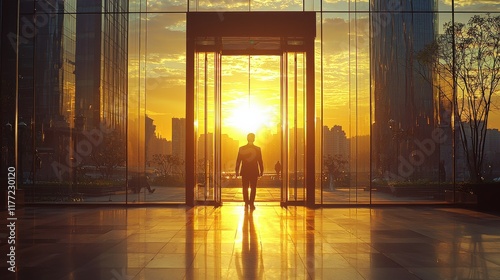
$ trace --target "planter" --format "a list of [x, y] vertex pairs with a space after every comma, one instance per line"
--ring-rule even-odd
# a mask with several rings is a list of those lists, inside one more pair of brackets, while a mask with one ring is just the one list
[[476, 204], [477, 202], [477, 195], [473, 193], [464, 191], [457, 190], [455, 192], [451, 190], [445, 190], [445, 201], [450, 203], [467, 204]]
[[430, 197], [437, 200], [445, 200], [445, 189], [449, 188], [449, 186], [445, 184], [427, 183], [419, 183], [403, 182], [405, 183], [390, 184], [389, 187], [393, 195], [399, 197]]
[[479, 184], [474, 187], [474, 191], [477, 195], [477, 205], [478, 209], [488, 211], [500, 211], [500, 183], [485, 183], [483, 184]]

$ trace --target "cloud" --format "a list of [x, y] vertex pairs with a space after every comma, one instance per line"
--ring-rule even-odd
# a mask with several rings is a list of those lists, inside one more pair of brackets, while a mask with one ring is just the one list
[[323, 30], [323, 48], [330, 52], [338, 52], [347, 51], [350, 47], [352, 48], [357, 46], [358, 49], [369, 50], [369, 23], [368, 18], [364, 16], [357, 18], [353, 17], [352, 19], [340, 17], [324, 17], [322, 26]]
[[[474, 7], [479, 8], [477, 7], [487, 8], [487, 11], [498, 11], [499, 9], [498, 0], [455, 0], [454, 3], [455, 3], [455, 7], [461, 7], [465, 8], [469, 7], [470, 8]], [[452, 0], [442, 0], [446, 5], [451, 6], [452, 4]]]

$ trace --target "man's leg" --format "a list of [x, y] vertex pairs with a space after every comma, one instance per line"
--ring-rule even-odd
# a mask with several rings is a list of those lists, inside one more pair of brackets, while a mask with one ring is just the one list
[[245, 206], [247, 206], [249, 202], [248, 189], [250, 181], [248, 177], [244, 176], [242, 176], [242, 189], [243, 197], [245, 204]]
[[249, 181], [251, 190], [250, 197], [250, 199], [249, 204], [250, 202], [250, 207], [253, 209], [255, 209], [254, 203], [256, 195], [257, 177], [253, 178], [251, 178], [250, 183]]

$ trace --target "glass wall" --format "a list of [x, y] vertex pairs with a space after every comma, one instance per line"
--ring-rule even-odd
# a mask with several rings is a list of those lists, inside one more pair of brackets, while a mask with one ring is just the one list
[[319, 124], [322, 135], [322, 171], [323, 175], [322, 186], [322, 201], [327, 204], [332, 203], [369, 203], [370, 199], [369, 187], [370, 183], [370, 70], [370, 48], [369, 17], [367, 13], [325, 12], [322, 15], [321, 50], [322, 85], [321, 100], [322, 112]]
[[[500, 5], [494, 1], [442, 0], [368, 0], [204, 1], [188, 0], [180, 1], [116, 0], [79, 1], [21, 0], [18, 18], [10, 14], [16, 5], [2, 2], [1, 88], [2, 92], [2, 177], [9, 166], [17, 166], [19, 189], [24, 189], [27, 202], [40, 203], [185, 203], [186, 105], [186, 38], [187, 14], [193, 12], [219, 12], [220, 22], [224, 23], [224, 12], [315, 11], [317, 19], [315, 46], [315, 129], [316, 168], [315, 202], [319, 204], [360, 204], [474, 202], [474, 198], [459, 193], [472, 183], [491, 182], [500, 178], [500, 98], [498, 84], [498, 32]], [[236, 60], [222, 57], [222, 81], [228, 81], [225, 73], [250, 73]], [[292, 98], [287, 105], [300, 115], [305, 115], [304, 104]], [[266, 63], [253, 56], [252, 72], [263, 73]], [[197, 100], [196, 117], [212, 116], [213, 112], [203, 111], [203, 102]], [[214, 128], [198, 123], [196, 137], [209, 134]], [[255, 89], [267, 87], [263, 77], [260, 88], [258, 78], [249, 82]], [[273, 155], [273, 163], [268, 164], [271, 174], [278, 155]], [[306, 195], [302, 188], [297, 188], [296, 196]], [[296, 73], [302, 72], [299, 58]], [[199, 148], [195, 155], [209, 152]], [[11, 72], [17, 68], [17, 82]], [[305, 123], [298, 123], [296, 128], [305, 127]], [[12, 27], [19, 23], [19, 33]], [[199, 58], [196, 67], [204, 66]], [[291, 159], [302, 155], [288, 154]], [[229, 158], [223, 165], [231, 166]], [[224, 110], [232, 111], [227, 103]]]

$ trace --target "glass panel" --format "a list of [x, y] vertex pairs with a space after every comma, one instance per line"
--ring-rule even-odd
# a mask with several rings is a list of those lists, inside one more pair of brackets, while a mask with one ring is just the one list
[[[76, 81], [75, 116], [74, 122], [76, 133], [77, 148], [86, 149], [87, 154], [77, 151], [82, 156], [85, 164], [82, 168], [77, 170], [79, 192], [86, 194], [85, 201], [92, 202], [123, 202], [126, 198], [125, 192], [126, 176], [126, 145], [127, 105], [128, 91], [127, 84], [128, 74], [127, 70], [128, 52], [128, 15], [122, 12], [127, 10], [126, 3], [120, 3], [124, 5], [105, 6], [107, 15], [77, 14], [76, 19], [76, 54], [75, 77]], [[99, 10], [102, 8], [89, 4], [78, 3], [77, 9], [92, 9]]]
[[[382, 1], [378, 0], [371, 0], [371, 12], [392, 12], [396, 13], [403, 12], [436, 12], [436, 0], [424, 0], [420, 1], [404, 0], [403, 1], [397, 0]], [[368, 10], [362, 10], [365, 12]], [[360, 9], [357, 10], [360, 11]]]
[[[20, 4], [19, 9], [20, 7], [20, 12], [23, 16], [23, 14], [27, 14], [32, 15], [33, 12], [35, 7], [35, 1], [33, 0], [20, 0]], [[17, 9], [17, 2], [16, 0], [16, 4], [12, 6], [11, 5], [11, 9]], [[51, 12], [53, 10], [51, 9], [47, 9]]]
[[[223, 202], [243, 202], [241, 177], [235, 177], [236, 161], [239, 147], [246, 144], [246, 135], [252, 127], [252, 115], [249, 108], [250, 71], [249, 64], [250, 56], [222, 56], [222, 99], [221, 108], [223, 117], [222, 122], [222, 171], [224, 175], [222, 183], [222, 198]], [[256, 141], [261, 140], [261, 136], [257, 134]]]
[[288, 127], [287, 131], [288, 153], [287, 165], [285, 167], [288, 171], [288, 201], [301, 201], [305, 200], [305, 72], [305, 55], [302, 53], [288, 53], [287, 58], [287, 83], [286, 87], [287, 93], [287, 102], [286, 106]]
[[195, 68], [195, 90], [196, 114], [197, 134], [195, 135], [197, 143], [196, 164], [196, 174], [197, 176], [195, 194], [195, 199], [199, 201], [215, 201], [215, 134], [215, 94], [215, 53], [196, 53], [195, 56], [196, 63]]
[[253, 11], [278, 11], [276, 10], [285, 11], [302, 11], [303, 9], [303, 1], [301, 0], [290, 0], [278, 1], [256, 0], [251, 0], [251, 5], [250, 10]]
[[[22, 36], [16, 36], [18, 16], [11, 12], [17, 9], [18, 1], [12, 1], [8, 2], [2, 2], [0, 9], [0, 14], [3, 11], [8, 11], [7, 15], [2, 13], [2, 19], [0, 23], [0, 28], [2, 36], [2, 45], [0, 55], [0, 74], [2, 81], [0, 84], [0, 138], [1, 143], [0, 170], [0, 178], [6, 186], [8, 181], [9, 187], [5, 186], [2, 194], [7, 194], [6, 190], [12, 190], [12, 174], [9, 174], [13, 167], [16, 168], [15, 157], [16, 159], [15, 144], [16, 138], [15, 134], [16, 118], [18, 111], [15, 104], [17, 91], [15, 80], [22, 81], [14, 69], [16, 66], [16, 53], [17, 51], [15, 41], [11, 42], [3, 38], [8, 37], [18, 39]], [[21, 58], [18, 64], [27, 63], [30, 61], [24, 62]], [[31, 201], [28, 196], [25, 201]], [[7, 201], [3, 195], [3, 201]], [[8, 208], [7, 202], [4, 207]], [[17, 182], [19, 188], [19, 179]], [[18, 173], [21, 170], [17, 169]]]
[[351, 11], [360, 12], [368, 12], [370, 8], [369, 0], [357, 0], [353, 1], [351, 0]]
[[[488, 121], [479, 122], [487, 131], [476, 140], [484, 142], [484, 159], [480, 170], [472, 172], [467, 159], [468, 146], [462, 143], [474, 135], [466, 131], [472, 126], [454, 106], [467, 99], [466, 91], [461, 83], [457, 83], [457, 98], [453, 99], [453, 80], [442, 64], [446, 60], [419, 61], [418, 54], [445, 31], [444, 24], [452, 20], [451, 7], [454, 2], [456, 24], [466, 24], [471, 18], [500, 10], [500, 4], [494, 1], [443, 0], [431, 1], [376, 1], [294, 0], [277, 2], [263, 1], [233, 1], [229, 5], [223, 1], [122, 1], [40, 1], [22, 0], [20, 20], [18, 138], [20, 183], [28, 190], [27, 199], [36, 202], [146, 202], [184, 202], [185, 108], [185, 71], [186, 10], [195, 11], [317, 11], [321, 9], [338, 13], [318, 13], [316, 49], [316, 152], [317, 184], [322, 190], [316, 202], [335, 203], [400, 202], [408, 203], [450, 200], [447, 193], [436, 195], [434, 186], [450, 191], [454, 180], [460, 183], [477, 178], [491, 181], [498, 177], [498, 132], [500, 122], [498, 90], [492, 94]], [[270, 115], [280, 115], [266, 129], [258, 132], [257, 139], [263, 150], [267, 176], [259, 184], [273, 184], [274, 165], [283, 152], [287, 200], [304, 200], [304, 117], [305, 59], [303, 53], [290, 53], [284, 59], [286, 80], [282, 84], [282, 114], [277, 114], [278, 56], [253, 56], [251, 64], [229, 64], [222, 70], [234, 73], [241, 70], [240, 77], [225, 76], [224, 88], [231, 94], [221, 96], [228, 102], [221, 107], [222, 124], [220, 138], [216, 138], [216, 56], [212, 53], [197, 54], [197, 160], [202, 160], [204, 165], [198, 169], [199, 189], [197, 200], [218, 200], [213, 190], [216, 174], [215, 163], [220, 162], [220, 170], [229, 174], [234, 167], [233, 147], [217, 153], [216, 142], [228, 147], [244, 144], [229, 136], [230, 128], [225, 126], [230, 100], [237, 88], [269, 106]], [[277, 50], [281, 39], [276, 38], [224, 38], [224, 50], [245, 51], [256, 48], [253, 39], [265, 50]], [[2, 49], [3, 65], [8, 65], [10, 41]], [[145, 177], [155, 193], [149, 194], [138, 181]], [[444, 42], [439, 49], [449, 55], [454, 48]], [[285, 145], [277, 149], [268, 149], [280, 138]], [[371, 155], [373, 177], [369, 178], [368, 159]], [[205, 45], [215, 41], [209, 38], [198, 42]], [[17, 123], [10, 117], [5, 129]], [[2, 134], [4, 143], [15, 141]], [[248, 56], [226, 58], [245, 60]], [[444, 139], [433, 138], [438, 131]], [[247, 72], [251, 74], [248, 82], [244, 82]], [[365, 11], [370, 7], [372, 12], [370, 18]], [[402, 197], [396, 192], [405, 187]], [[329, 163], [335, 172], [328, 172]], [[129, 183], [125, 190], [127, 171]], [[371, 192], [365, 191], [371, 183]], [[285, 125], [277, 130], [278, 123]], [[122, 140], [127, 132], [126, 143]]]
[[450, 0], [438, 0], [437, 3], [438, 6], [437, 11], [440, 12], [451, 12], [452, 8], [452, 1]]
[[323, 5], [322, 7], [323, 11], [341, 12], [356, 11], [360, 11], [367, 12], [369, 9], [369, 0], [323, 0]]
[[[485, 147], [485, 151], [484, 149], [485, 156], [484, 179], [487, 181], [491, 181], [500, 182], [500, 111], [500, 90], [497, 84], [497, 88], [494, 94], [492, 95], [490, 111], [486, 136]], [[496, 21], [498, 25], [500, 13], [491, 14], [491, 17], [496, 17]], [[497, 50], [497, 62], [498, 60], [498, 48]], [[498, 70], [498, 64], [497, 67]]]
[[[467, 0], [456, 0], [454, 1], [455, 7], [455, 11], [458, 12], [496, 12], [500, 11], [500, 5], [498, 1], [484, 0], [471, 1]], [[451, 1], [446, 1], [449, 2]]]
[[[454, 201], [454, 187], [452, 183], [456, 179], [454, 169], [455, 165], [454, 160], [455, 155], [454, 150], [458, 140], [456, 131], [454, 138], [452, 116], [454, 111], [453, 106], [453, 83], [449, 73], [443, 72], [434, 61], [431, 65], [418, 61], [417, 68], [419, 72], [428, 73], [424, 77], [427, 82], [433, 84], [434, 96], [438, 97], [435, 101], [436, 111], [436, 126], [435, 131], [442, 131], [444, 136], [442, 141], [436, 145], [439, 152], [438, 181], [445, 194], [445, 198], [448, 203]], [[451, 21], [452, 16], [448, 13], [438, 14], [437, 36], [442, 36], [439, 34], [444, 34], [444, 29], [443, 24]], [[442, 45], [443, 49], [447, 52], [451, 51], [450, 45]], [[433, 72], [424, 72], [423, 69], [427, 70], [428, 66]], [[419, 57], [424, 57], [425, 51]], [[433, 76], [433, 81], [429, 78]]]
[[[245, 0], [236, 0], [229, 3], [227, 1], [219, 0], [189, 0], [189, 11], [249, 11], [249, 1]], [[221, 14], [221, 18], [223, 18], [223, 14]]]
[[[210, 0], [191, 0], [189, 3], [189, 10], [192, 11], [274, 11], [278, 10], [285, 11], [300, 11], [304, 10], [303, 4], [303, 0], [289, 0], [276, 2], [276, 1], [255, 0], [249, 1], [237, 0], [239, 1], [232, 1], [228, 4], [227, 2], [220, 0], [216, 1]], [[319, 0], [315, 0], [316, 9], [319, 9]], [[312, 9], [314, 7], [312, 3], [306, 5]]]
[[129, 14], [128, 64], [128, 113], [127, 146], [127, 172], [128, 176], [127, 181], [127, 192], [131, 194], [128, 197], [128, 201], [136, 202], [139, 201], [141, 191], [146, 179], [144, 172], [145, 162], [143, 157], [144, 153], [144, 146], [145, 126], [141, 124], [141, 119], [145, 121], [141, 114], [144, 110], [145, 105], [142, 101], [144, 100], [144, 68], [140, 68], [144, 65], [145, 26], [140, 24], [145, 18], [145, 14]]
[[325, 11], [348, 11], [349, 9], [349, 4], [347, 0], [342, 1], [336, 0], [321, 0], [323, 1], [322, 6], [322, 10]]
[[185, 116], [185, 83], [186, 69], [185, 60], [186, 20], [184, 14], [153, 14], [149, 13], [147, 21], [146, 68], [145, 74], [146, 86], [145, 144], [146, 152], [146, 171], [149, 178], [149, 192], [145, 190], [140, 199], [144, 201], [167, 202], [185, 202], [184, 180], [185, 176], [186, 125]]
[[164, 0], [160, 1], [147, 1], [147, 11], [151, 13], [152, 12], [183, 12], [187, 11], [187, 5], [188, 1], [186, 0]]
[[146, 9], [148, 0], [129, 0], [129, 12], [133, 13], [140, 12], [144, 12], [148, 11]]
[[326, 14], [323, 18], [323, 91], [322, 140], [323, 144], [322, 148], [323, 192], [323, 203], [341, 202], [345, 203], [349, 202], [349, 162], [350, 156], [348, 139], [352, 135], [345, 133], [350, 131], [350, 110], [351, 100], [350, 89], [351, 85], [350, 76], [352, 59], [350, 49], [350, 20], [349, 15], [339, 14]]
[[350, 48], [349, 52], [350, 56], [350, 88], [349, 92], [350, 100], [350, 118], [349, 127], [347, 130], [347, 149], [349, 154], [348, 167], [349, 171], [347, 175], [349, 181], [350, 197], [350, 203], [370, 203], [370, 194], [369, 190], [370, 180], [370, 117], [369, 113], [370, 107], [370, 50], [369, 27], [369, 18], [368, 14], [356, 13], [350, 21]]
[[[41, 14], [34, 17], [37, 30], [34, 45], [32, 40], [23, 41], [20, 47], [19, 123], [20, 159], [20, 182], [27, 185], [27, 200], [35, 202], [86, 202], [111, 201], [109, 194], [118, 192], [125, 193], [125, 156], [126, 144], [124, 140], [126, 122], [127, 70], [127, 47], [125, 42], [128, 21], [126, 14], [120, 13], [125, 7], [116, 7], [118, 13], [111, 13], [104, 16], [73, 13], [76, 6], [74, 1], [66, 1], [64, 6], [52, 6], [55, 10], [67, 12], [48, 16]], [[124, 201], [124, 194], [113, 201]], [[88, 6], [80, 4], [77, 9], [84, 9]], [[89, 8], [100, 8], [90, 5]]]
[[[31, 29], [25, 33], [20, 31], [23, 40], [19, 42], [19, 47], [18, 52], [20, 59], [18, 66], [18, 109], [17, 124], [14, 115], [9, 121], [13, 131], [15, 131], [17, 125], [17, 138], [12, 140], [12, 144], [17, 140], [17, 184], [19, 189], [26, 189], [29, 194], [36, 190], [33, 183], [33, 171], [34, 171], [32, 162], [35, 155], [36, 145], [34, 132], [40, 129], [42, 125], [37, 125], [38, 119], [34, 117], [39, 115], [41, 120], [45, 110], [41, 108], [37, 111], [37, 107], [35, 103], [42, 100], [36, 98], [38, 92], [50, 95], [49, 91], [51, 87], [44, 87], [44, 81], [42, 78], [47, 70], [47, 84], [60, 81], [56, 75], [58, 71], [51, 71], [44, 68], [51, 64], [52, 60], [50, 56], [38, 55], [36, 50], [40, 43], [48, 43], [47, 52], [51, 54], [58, 52], [57, 48], [61, 46], [50, 40], [52, 34], [48, 28], [36, 28], [41, 34], [40, 38], [33, 36], [35, 31]], [[60, 166], [66, 182], [71, 182], [63, 187], [66, 190], [71, 189], [71, 185], [74, 172], [73, 165], [69, 159], [73, 156], [72, 152], [64, 150], [61, 153], [62, 162]], [[33, 26], [33, 21], [31, 15], [26, 16], [21, 16], [19, 20], [22, 26]], [[67, 148], [74, 138], [68, 133], [66, 138], [67, 142], [62, 147]], [[62, 94], [62, 88], [56, 86], [55, 90], [56, 94]], [[58, 177], [54, 174], [51, 181], [57, 181]], [[52, 188], [48, 196], [54, 196], [54, 192]], [[57, 104], [51, 104], [51, 110], [55, 105], [58, 110]], [[35, 197], [28, 197], [28, 199], [35, 199], [40, 200]], [[62, 113], [57, 110], [54, 115]], [[55, 62], [62, 63], [57, 58]], [[50, 164], [47, 164], [47, 168], [50, 168]], [[63, 175], [61, 175], [61, 181], [63, 181]], [[17, 47], [14, 42], [13, 47]]]
[[304, 3], [304, 11], [321, 11], [321, 0], [305, 0]]
[[[315, 183], [315, 204], [321, 204], [323, 200], [322, 183], [322, 167], [322, 150], [323, 152], [322, 143], [323, 143], [322, 139], [323, 111], [323, 88], [322, 65], [323, 48], [322, 47], [322, 35], [317, 35], [314, 42], [315, 46], [315, 114], [316, 118], [315, 129], [315, 172], [316, 176]], [[317, 34], [322, 34], [322, 14], [317, 12], [316, 23], [316, 30]]]
[[288, 169], [289, 164], [288, 141], [289, 136], [288, 107], [288, 55], [285, 51], [280, 58], [280, 75], [281, 73], [280, 88], [281, 97], [280, 104], [280, 114], [281, 118], [280, 133], [281, 151], [280, 149], [281, 157], [281, 177], [280, 175], [281, 183], [281, 203], [286, 203], [288, 200], [289, 170]]
[[[500, 150], [499, 139], [500, 115], [498, 111], [498, 106], [500, 98], [498, 83], [492, 82], [499, 79], [498, 67], [499, 63], [498, 48], [498, 28], [500, 20], [500, 14], [479, 14], [465, 13], [455, 15], [455, 45], [449, 45], [450, 41], [447, 36], [438, 37], [438, 42], [448, 48], [438, 48], [439, 65], [450, 65], [450, 52], [445, 51], [450, 48], [455, 49], [456, 96], [451, 98], [455, 103], [455, 129], [457, 133], [455, 143], [456, 164], [455, 177], [457, 181], [465, 181], [471, 184], [480, 184], [493, 181], [500, 177], [498, 170], [499, 163], [498, 156]], [[449, 67], [441, 67], [441, 73], [447, 74]], [[459, 188], [460, 194], [463, 193], [464, 188]], [[449, 35], [450, 29], [443, 34]]]
[[[418, 67], [418, 62], [415, 55], [433, 42], [436, 26], [435, 14], [430, 13], [406, 14], [382, 14], [372, 14], [373, 31], [371, 66], [373, 95], [372, 100], [373, 120], [372, 133], [372, 166], [373, 170], [372, 187], [372, 198], [374, 202], [388, 201], [397, 202], [438, 201], [443, 199], [443, 192], [439, 184], [439, 141], [434, 138], [437, 126], [436, 112], [438, 108], [432, 84], [433, 77], [428, 75], [432, 70], [427, 66]], [[381, 28], [383, 18], [388, 19], [387, 23], [395, 28]]]

